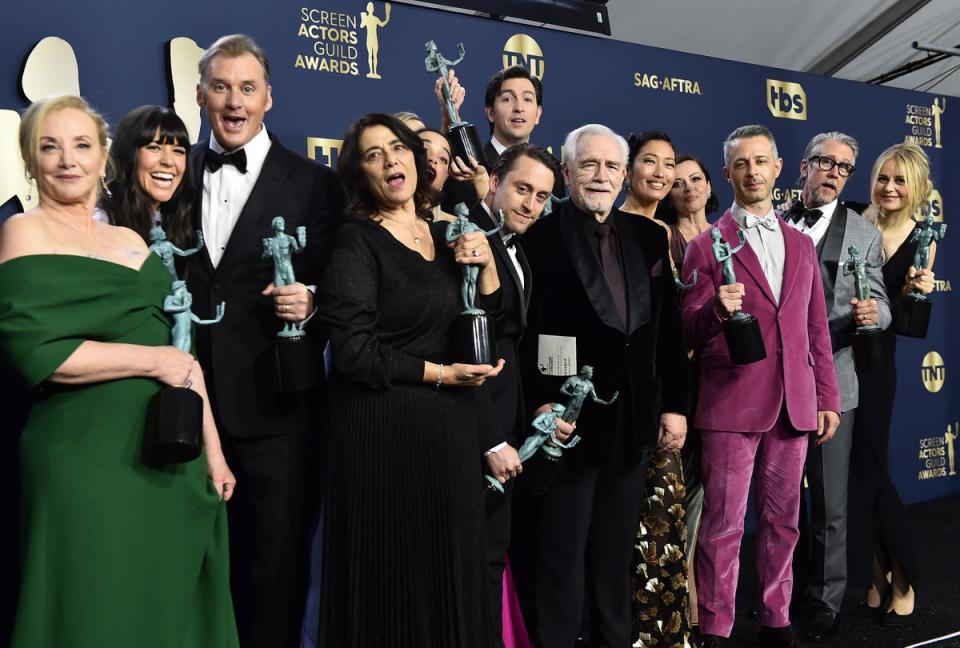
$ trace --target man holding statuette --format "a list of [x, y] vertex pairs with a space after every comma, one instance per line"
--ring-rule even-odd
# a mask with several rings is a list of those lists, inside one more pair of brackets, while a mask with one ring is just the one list
[[[699, 621], [706, 647], [724, 646], [733, 626], [739, 552], [751, 475], [755, 476], [758, 514], [758, 570], [762, 597], [759, 644], [771, 648], [798, 645], [788, 617], [792, 585], [792, 553], [796, 543], [801, 479], [809, 433], [816, 431], [815, 441], [820, 445], [831, 438], [839, 420], [840, 401], [830, 347], [822, 284], [813, 243], [777, 217], [770, 197], [782, 166], [771, 131], [757, 125], [736, 128], [724, 141], [724, 174], [734, 188], [735, 203], [715, 224], [724, 242], [738, 241], [742, 233], [747, 244], [731, 259], [738, 282], [730, 284], [712, 250], [713, 234], [702, 233], [689, 244], [682, 264], [685, 281], [697, 270], [698, 282], [683, 294], [683, 327], [687, 343], [699, 353], [701, 361], [700, 393], [695, 418], [701, 433], [705, 498], [696, 557]], [[751, 313], [758, 321], [766, 352], [766, 358], [741, 367], [733, 364], [722, 330], [725, 322], [741, 309]]]
[[857, 329], [883, 330], [890, 325], [891, 314], [881, 271], [883, 256], [882, 238], [878, 229], [838, 199], [854, 170], [859, 147], [855, 139], [841, 132], [826, 132], [814, 136], [807, 145], [800, 163], [801, 197], [784, 215], [785, 221], [810, 237], [818, 255], [837, 379], [840, 395], [840, 421], [831, 443], [812, 445], [808, 451], [805, 470], [812, 501], [810, 528], [812, 553], [805, 598], [812, 608], [803, 632], [805, 640], [819, 642], [835, 635], [839, 627], [839, 611], [846, 588], [847, 486], [854, 417], [858, 401], [858, 385], [854, 348]]
[[[582, 442], [565, 452], [567, 462], [543, 497], [524, 497], [531, 522], [522, 556], [512, 554], [525, 620], [536, 645], [546, 648], [571, 648], [579, 637], [584, 609], [590, 609], [592, 645], [630, 646], [629, 568], [643, 496], [646, 465], [661, 435], [668, 435], [681, 445], [685, 432], [687, 365], [675, 284], [672, 276], [665, 229], [649, 220], [626, 216], [613, 206], [626, 174], [627, 146], [625, 140], [606, 126], [591, 123], [569, 133], [563, 148], [564, 175], [571, 198], [524, 234], [523, 245], [534, 279], [530, 300], [527, 331], [520, 345], [520, 360], [526, 403], [548, 403], [557, 400], [562, 385], [584, 364], [595, 368], [596, 392], [607, 397], [619, 391], [619, 398], [606, 408], [587, 402], [576, 423]], [[521, 578], [519, 563], [528, 565]]]
[[[267, 131], [262, 119], [273, 103], [267, 54], [247, 35], [230, 35], [217, 40], [201, 57], [197, 97], [211, 127], [210, 138], [195, 145], [191, 153], [202, 195], [195, 221], [204, 234], [205, 250], [190, 257], [187, 279], [197, 312], [208, 313], [222, 300], [230, 303], [222, 324], [197, 331], [197, 346], [202, 365], [209, 374], [210, 397], [226, 455], [245, 487], [230, 504], [232, 586], [242, 647], [283, 648], [297, 645], [307, 576], [306, 518], [312, 509], [308, 497], [316, 490], [307, 472], [311, 392], [280, 393], [275, 390], [273, 364], [275, 333], [282, 325], [301, 325], [313, 310], [313, 294], [308, 285], [316, 283], [325, 257], [325, 247], [341, 205], [340, 191], [332, 172], [289, 151]], [[263, 257], [263, 239], [273, 235], [272, 218], [282, 214], [291, 228], [306, 227], [306, 250], [291, 260], [299, 281], [283, 286], [275, 286], [273, 260]], [[322, 368], [319, 343], [311, 363]]]

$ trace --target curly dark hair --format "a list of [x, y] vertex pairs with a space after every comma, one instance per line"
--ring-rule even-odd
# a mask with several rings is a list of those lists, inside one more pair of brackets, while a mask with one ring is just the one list
[[383, 126], [391, 130], [403, 144], [413, 152], [417, 177], [417, 184], [414, 196], [414, 200], [417, 216], [427, 221], [432, 221], [433, 215], [429, 206], [439, 202], [437, 192], [431, 188], [432, 170], [427, 160], [426, 149], [420, 138], [401, 121], [391, 115], [380, 113], [371, 113], [360, 117], [348, 127], [339, 155], [336, 171], [346, 196], [345, 217], [354, 220], [378, 220], [376, 216], [381, 206], [371, 192], [368, 181], [362, 166], [363, 152], [360, 148], [360, 138], [366, 129], [375, 126]]
[[[149, 232], [153, 225], [152, 200], [137, 180], [137, 158], [139, 149], [156, 139], [162, 144], [175, 144], [190, 149], [189, 135], [183, 122], [173, 110], [161, 106], [145, 105], [134, 109], [122, 118], [115, 128], [113, 141], [110, 151], [114, 175], [109, 184], [110, 196], [104, 196], [102, 204], [112, 224], [127, 227], [135, 231], [149, 244]], [[188, 247], [196, 243], [192, 223], [196, 185], [187, 154], [184, 173], [179, 186], [169, 201], [160, 205], [163, 227], [169, 241], [181, 248]]]

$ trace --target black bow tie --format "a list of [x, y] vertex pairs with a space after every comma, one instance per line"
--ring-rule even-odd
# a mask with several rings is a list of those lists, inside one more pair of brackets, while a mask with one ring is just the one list
[[796, 202], [791, 207], [787, 214], [787, 220], [796, 225], [802, 219], [808, 228], [813, 227], [822, 216], [823, 212], [819, 209], [806, 209], [801, 202]]
[[212, 174], [216, 172], [224, 165], [234, 165], [240, 173], [246, 173], [247, 167], [247, 161], [245, 152], [242, 148], [234, 152], [222, 154], [208, 148], [205, 157], [205, 164]]

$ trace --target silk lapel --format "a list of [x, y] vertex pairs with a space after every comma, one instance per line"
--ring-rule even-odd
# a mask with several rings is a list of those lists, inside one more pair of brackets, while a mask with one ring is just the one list
[[[756, 284], [760, 287], [761, 291], [772, 303], [777, 304], [758, 258], [751, 245], [745, 240], [743, 247], [733, 255], [735, 265], [748, 273]], [[737, 233], [741, 229], [732, 216], [731, 212], [727, 211], [717, 224], [723, 235], [723, 240], [729, 244], [733, 250], [740, 244]]]
[[[649, 322], [651, 317], [651, 278], [641, 241], [640, 233], [636, 231], [639, 219], [646, 218], [642, 216], [634, 216], [614, 210], [611, 214], [621, 234], [619, 238], [627, 293], [628, 315], [629, 322], [628, 334], [632, 334], [635, 330]], [[661, 267], [661, 272], [669, 270]]]
[[605, 278], [597, 255], [583, 227], [576, 220], [580, 218], [589, 218], [576, 207], [571, 202], [563, 204], [559, 212], [550, 216], [557, 219], [557, 227], [567, 249], [571, 262], [587, 296], [594, 310], [603, 323], [609, 327], [622, 332], [626, 330], [625, 323], [621, 321]]
[[[494, 253], [500, 260], [501, 266], [506, 268], [513, 283], [516, 293], [519, 297], [521, 313], [521, 320], [525, 325], [526, 317], [527, 299], [524, 286], [521, 282], [512, 259], [498, 231], [497, 233], [488, 238]], [[470, 215], [471, 220], [485, 231], [490, 230], [498, 224], [487, 212], [483, 204], [478, 202], [471, 210]], [[518, 246], [518, 260], [521, 253]]]
[[495, 167], [499, 160], [500, 155], [492, 143], [492, 141], [488, 141], [484, 147], [483, 152], [484, 158], [483, 162], [489, 171]]
[[[203, 184], [205, 168], [205, 155], [209, 145], [209, 139], [198, 142], [192, 147], [190, 156], [191, 172], [195, 180], [196, 192], [196, 197], [193, 213], [194, 231], [203, 231], [202, 213], [203, 205]], [[204, 249], [195, 257], [203, 263], [208, 275], [216, 271], [209, 256], [209, 248], [204, 244]]]
[[819, 258], [823, 286], [827, 304], [832, 304], [838, 273], [839, 260], [844, 250], [844, 241], [846, 232], [847, 212], [843, 203], [838, 203], [825, 235]]

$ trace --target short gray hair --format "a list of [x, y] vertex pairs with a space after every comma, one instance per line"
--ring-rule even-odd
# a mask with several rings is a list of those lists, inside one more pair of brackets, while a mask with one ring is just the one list
[[723, 142], [723, 150], [724, 164], [729, 167], [730, 163], [729, 157], [733, 148], [739, 140], [752, 137], [762, 136], [767, 138], [771, 144], [773, 157], [779, 158], [777, 146], [772, 132], [766, 127], [762, 125], [746, 125], [738, 128], [731, 132]]
[[219, 38], [204, 52], [199, 61], [200, 83], [205, 86], [210, 65], [217, 56], [222, 56], [230, 58], [234, 58], [249, 54], [255, 57], [263, 68], [265, 81], [268, 85], [270, 78], [270, 65], [265, 50], [257, 44], [253, 38], [245, 34], [233, 34]]
[[803, 152], [803, 160], [808, 160], [814, 153], [820, 145], [827, 141], [833, 140], [849, 147], [853, 154], [853, 161], [855, 164], [859, 151], [859, 146], [856, 139], [844, 133], [837, 131], [829, 131], [831, 132], [820, 133], [814, 136], [809, 142]]
[[562, 162], [564, 166], [569, 165], [576, 158], [578, 145], [581, 138], [588, 135], [612, 137], [617, 141], [622, 151], [622, 165], [626, 168], [629, 149], [628, 145], [625, 139], [607, 126], [600, 124], [587, 124], [570, 132], [567, 136], [562, 147]]

